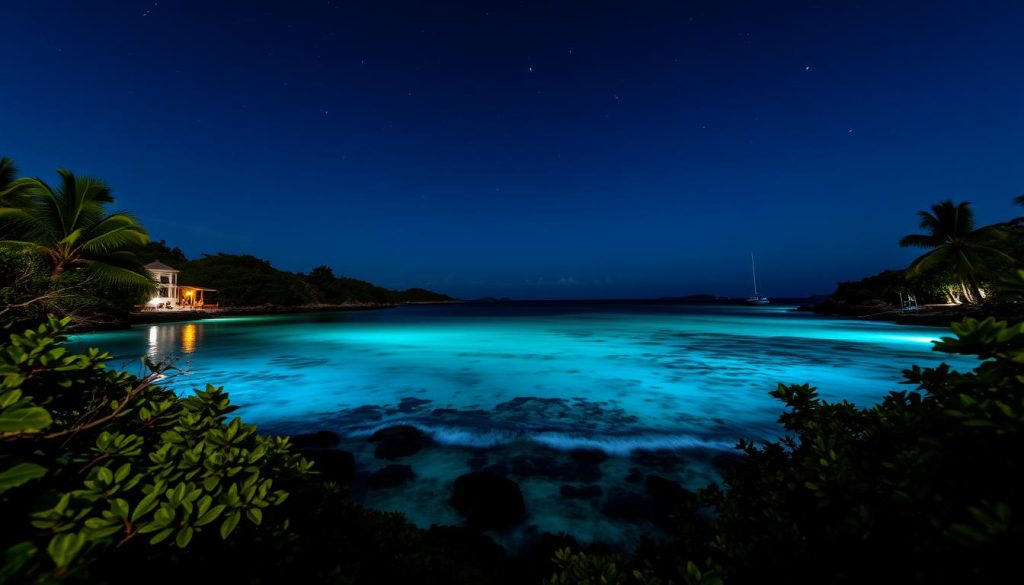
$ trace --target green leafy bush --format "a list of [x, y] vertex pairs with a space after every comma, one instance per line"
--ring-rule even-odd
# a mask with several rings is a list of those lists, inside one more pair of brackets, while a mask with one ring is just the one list
[[149, 373], [141, 378], [105, 367], [111, 356], [94, 349], [77, 354], [61, 344], [71, 319], [50, 318], [44, 325], [11, 338], [0, 347], [0, 505], [3, 528], [0, 543], [6, 552], [1, 578], [42, 581], [88, 570], [89, 562], [99, 554], [150, 546], [186, 548], [197, 539], [225, 539], [245, 525], [271, 525], [266, 530], [283, 531], [288, 522], [272, 513], [289, 495], [278, 486], [309, 474], [311, 464], [291, 452], [288, 439], [260, 436], [254, 427], [228, 415], [235, 409], [222, 389], [210, 386], [183, 398], [155, 383], [174, 369], [144, 360]]

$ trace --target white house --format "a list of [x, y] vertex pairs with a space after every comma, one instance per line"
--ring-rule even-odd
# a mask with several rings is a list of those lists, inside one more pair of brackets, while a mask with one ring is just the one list
[[214, 292], [214, 289], [189, 286], [179, 286], [178, 281], [178, 275], [180, 271], [161, 262], [155, 261], [144, 266], [157, 284], [152, 297], [147, 302], [147, 307], [153, 309], [198, 309], [211, 306], [205, 303], [204, 292]]

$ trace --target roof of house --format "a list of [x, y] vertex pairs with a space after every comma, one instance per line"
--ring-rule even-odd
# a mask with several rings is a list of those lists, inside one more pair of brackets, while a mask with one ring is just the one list
[[144, 266], [147, 270], [153, 271], [176, 272], [181, 272], [174, 268], [162, 263], [158, 261], [154, 261]]

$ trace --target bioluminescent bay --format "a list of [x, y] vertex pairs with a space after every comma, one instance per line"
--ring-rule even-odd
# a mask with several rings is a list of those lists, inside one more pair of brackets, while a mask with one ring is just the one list
[[[367, 491], [361, 495], [369, 506], [403, 512], [418, 525], [459, 522], [458, 514], [447, 504], [452, 480], [476, 468], [500, 469], [520, 482], [531, 515], [520, 531], [571, 531], [576, 537], [627, 545], [652, 527], [607, 518], [600, 512], [601, 499], [568, 500], [558, 497], [561, 486], [599, 486], [605, 495], [621, 491], [631, 473], [659, 473], [696, 489], [717, 478], [713, 457], [732, 450], [738, 439], [776, 439], [782, 405], [768, 394], [779, 382], [813, 384], [826, 399], [870, 406], [898, 385], [901, 370], [911, 364], [937, 364], [945, 357], [930, 350], [944, 330], [876, 322], [831, 319], [797, 312], [787, 307], [610, 303], [527, 303], [409, 306], [377, 311], [218, 318], [190, 322], [135, 326], [131, 330], [80, 335], [75, 344], [103, 346], [124, 364], [143, 356], [173, 360], [186, 374], [170, 382], [180, 391], [210, 383], [226, 386], [241, 415], [271, 432], [299, 434], [328, 429], [345, 436], [345, 448], [354, 451], [363, 474], [385, 466], [366, 439], [376, 430], [398, 424], [415, 425], [436, 443], [403, 461], [412, 466], [417, 478], [399, 489]], [[598, 467], [579, 466], [568, 456], [573, 449], [598, 449], [611, 457]]]

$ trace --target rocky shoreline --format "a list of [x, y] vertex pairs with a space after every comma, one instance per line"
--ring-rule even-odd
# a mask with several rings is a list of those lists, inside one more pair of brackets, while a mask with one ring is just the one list
[[[356, 501], [375, 509], [373, 494], [390, 494], [404, 501], [418, 501], [425, 506], [450, 508], [449, 516], [441, 515], [429, 522], [431, 529], [445, 524], [447, 529], [471, 532], [494, 547], [513, 548], [507, 552], [520, 553], [555, 535], [539, 527], [552, 525], [543, 518], [552, 506], [574, 510], [572, 516], [582, 527], [596, 522], [630, 526], [649, 539], [664, 536], [672, 529], [672, 518], [684, 512], [691, 517], [698, 508], [696, 493], [680, 481], [680, 473], [699, 458], [672, 449], [640, 450], [617, 459], [598, 449], [579, 448], [565, 452], [534, 445], [511, 453], [500, 447], [467, 449], [438, 444], [416, 426], [399, 424], [379, 429], [367, 438], [344, 438], [329, 430], [291, 435], [293, 444], [304, 457], [313, 460], [323, 478], [348, 486]], [[609, 542], [558, 529], [561, 538], [604, 549], [625, 551], [637, 543]], [[432, 482], [428, 467], [442, 450], [459, 464], [443, 467], [448, 475], [444, 482]], [[731, 450], [708, 458], [706, 463], [720, 471], [740, 456]], [[418, 499], [416, 484], [422, 484], [420, 490], [433, 491], [429, 503]], [[558, 486], [538, 497], [539, 482]], [[627, 466], [630, 473], [622, 475], [621, 466]]]

